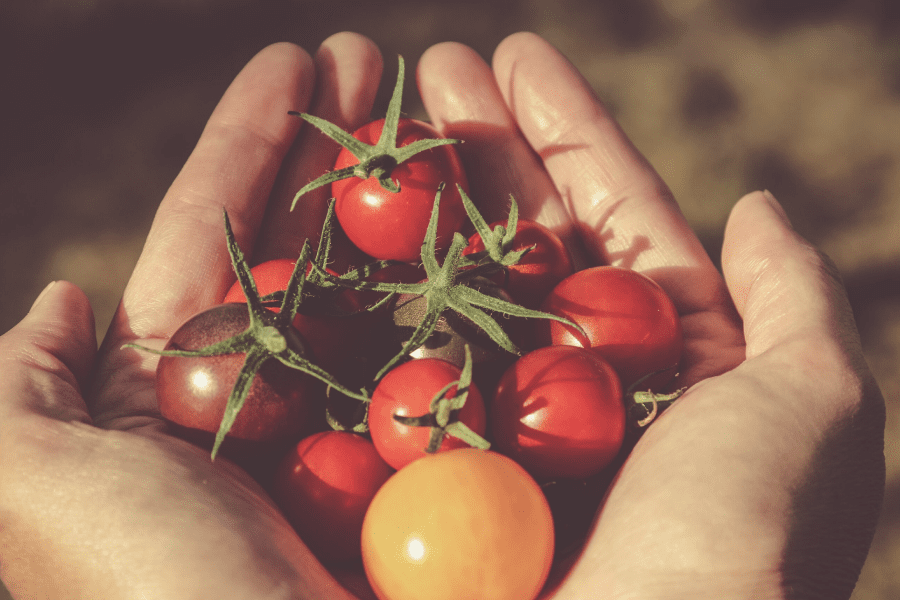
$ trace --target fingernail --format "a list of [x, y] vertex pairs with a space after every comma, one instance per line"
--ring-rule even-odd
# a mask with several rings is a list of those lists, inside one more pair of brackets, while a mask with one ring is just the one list
[[35, 300], [29, 312], [35, 309], [41, 302], [45, 297], [49, 291], [57, 282], [52, 280], [42, 291]]
[[763, 194], [769, 204], [788, 228], [794, 229], [783, 207], [776, 199], [771, 192], [767, 190], [763, 190]]

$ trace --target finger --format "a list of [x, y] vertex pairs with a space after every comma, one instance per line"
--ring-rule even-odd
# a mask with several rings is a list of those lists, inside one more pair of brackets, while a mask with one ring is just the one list
[[723, 271], [736, 308], [743, 318], [748, 360], [778, 345], [788, 345], [803, 340], [818, 339], [821, 344], [828, 340], [850, 345], [861, 356], [859, 341], [851, 309], [838, 273], [833, 263], [794, 231], [783, 209], [771, 194], [757, 192], [743, 197], [733, 209], [726, 228], [722, 254]]
[[465, 142], [456, 147], [463, 161], [472, 190], [473, 199], [489, 222], [504, 219], [508, 211], [508, 199], [511, 194], [517, 202], [522, 217], [539, 221], [570, 242], [574, 235], [570, 218], [558, 192], [540, 160], [523, 137], [499, 90], [491, 68], [473, 49], [461, 44], [449, 42], [430, 47], [423, 55], [418, 65], [417, 80], [423, 103], [433, 123], [445, 137], [460, 139]]
[[[317, 243], [330, 195], [330, 186], [325, 186], [302, 196], [292, 212], [290, 208], [297, 191], [305, 185], [333, 168], [340, 146], [315, 128], [303, 122], [301, 132], [284, 161], [284, 167], [276, 182], [253, 258], [254, 264], [276, 258], [297, 258], [306, 238]], [[382, 58], [376, 45], [370, 39], [358, 34], [345, 32], [333, 35], [324, 41], [315, 55], [317, 81], [312, 113], [351, 132], [365, 123], [369, 118], [382, 71]]]
[[500, 90], [521, 131], [542, 161], [564, 202], [585, 234], [585, 241], [597, 261], [649, 272], [670, 294], [682, 313], [708, 309], [711, 304], [723, 297], [724, 289], [713, 265], [682, 215], [670, 192], [646, 160], [634, 147], [573, 65], [549, 44], [534, 34], [522, 33], [510, 36], [499, 45], [494, 55], [493, 65]]
[[299, 128], [297, 120], [289, 117], [286, 111], [307, 106], [313, 79], [312, 61], [304, 51], [290, 44], [275, 44], [259, 52], [237, 76], [214, 111], [195, 149], [160, 205], [145, 246], [112, 324], [107, 341], [113, 349], [134, 338], [167, 337], [188, 317], [221, 300], [233, 276], [224, 233], [223, 208], [228, 211], [238, 244], [247, 249], [254, 240], [277, 172]]
[[93, 367], [97, 349], [93, 312], [85, 295], [77, 286], [64, 281], [52, 282], [42, 293], [23, 320], [0, 338], [0, 361], [3, 365], [3, 375], [0, 379], [0, 439], [5, 438], [3, 428], [15, 422], [15, 418], [30, 414], [36, 414], [60, 420], [90, 422], [81, 394]]

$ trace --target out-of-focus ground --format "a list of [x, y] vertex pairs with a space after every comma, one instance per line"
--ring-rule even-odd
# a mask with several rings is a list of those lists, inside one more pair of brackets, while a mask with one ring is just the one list
[[[799, 231], [832, 256], [846, 279], [867, 356], [888, 401], [888, 484], [880, 527], [853, 600], [900, 599], [900, 212], [900, 4], [892, 0], [493, 0], [333, 1], [327, 0], [34, 0], [0, 4], [0, 265], [0, 333], [19, 321], [47, 281], [63, 278], [79, 284], [91, 297], [102, 336], [138, 255], [157, 204], [188, 155], [216, 101], [243, 64], [265, 44], [288, 39], [312, 52], [327, 35], [347, 29], [373, 37], [387, 57], [403, 54], [411, 64], [432, 43], [449, 40], [467, 43], [487, 58], [503, 36], [530, 29], [549, 39], [575, 63], [671, 187], [710, 253], [717, 259], [725, 220], [733, 203], [747, 191], [768, 187], [784, 205]], [[414, 116], [423, 116], [411, 92], [404, 108]], [[389, 91], [384, 87], [375, 112], [383, 112]]]

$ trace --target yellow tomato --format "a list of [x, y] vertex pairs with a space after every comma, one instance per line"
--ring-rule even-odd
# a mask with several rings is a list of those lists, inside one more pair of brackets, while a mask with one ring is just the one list
[[362, 534], [362, 555], [367, 576], [376, 595], [383, 600], [531, 600], [537, 597], [547, 577], [553, 557], [554, 537], [550, 509], [537, 483], [513, 460], [494, 452], [465, 448], [426, 456], [406, 466], [391, 477], [376, 494], [365, 516]]

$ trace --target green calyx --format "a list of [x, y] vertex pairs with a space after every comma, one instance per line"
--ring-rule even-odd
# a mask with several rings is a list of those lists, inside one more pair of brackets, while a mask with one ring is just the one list
[[519, 250], [513, 250], [518, 223], [518, 207], [514, 197], [510, 194], [510, 208], [506, 225], [497, 225], [493, 230], [478, 211], [469, 197], [460, 189], [463, 204], [470, 219], [485, 246], [485, 250], [461, 257], [460, 267], [474, 267], [478, 269], [478, 274], [488, 274], [492, 271], [501, 270], [519, 263], [526, 254], [536, 247], [533, 246]]
[[[156, 350], [133, 344], [123, 346], [145, 350], [159, 355], [188, 357], [211, 356], [239, 353], [245, 353], [245, 360], [227, 401], [223, 417], [216, 435], [210, 457], [214, 460], [220, 447], [245, 402], [254, 378], [259, 370], [266, 361], [273, 359], [290, 368], [306, 373], [345, 395], [366, 403], [368, 398], [364, 391], [355, 392], [344, 387], [332, 375], [305, 357], [305, 348], [298, 348], [288, 340], [298, 339], [292, 332], [292, 323], [302, 303], [307, 282], [306, 268], [311, 252], [309, 241], [305, 243], [280, 301], [280, 312], [276, 313], [267, 309], [259, 295], [249, 266], [242, 252], [236, 243], [227, 213], [223, 210], [228, 249], [237, 278], [247, 300], [249, 324], [246, 330], [227, 339], [196, 350]], [[327, 247], [322, 256], [323, 263], [327, 258]], [[329, 283], [325, 287], [334, 286]]]
[[402, 147], [397, 147], [397, 135], [400, 117], [403, 84], [405, 71], [402, 55], [399, 59], [398, 76], [388, 108], [379, 140], [375, 145], [364, 143], [334, 124], [313, 115], [290, 110], [289, 115], [298, 116], [317, 128], [349, 151], [359, 160], [358, 164], [326, 173], [303, 187], [294, 197], [291, 207], [292, 211], [300, 197], [308, 192], [336, 181], [353, 177], [364, 179], [374, 177], [384, 189], [396, 193], [400, 191], [400, 183], [390, 178], [395, 167], [421, 152], [442, 145], [461, 143], [460, 140], [439, 138], [419, 140]]
[[[374, 379], [381, 379], [391, 368], [425, 343], [435, 330], [442, 313], [447, 310], [452, 310], [471, 321], [488, 335], [498, 346], [515, 355], [522, 355], [521, 351], [509, 337], [502, 327], [489, 313], [493, 312], [515, 317], [552, 319], [571, 327], [584, 335], [583, 330], [570, 320], [544, 312], [528, 309], [516, 304], [480, 292], [466, 284], [486, 270], [496, 271], [504, 266], [493, 263], [474, 269], [463, 269], [462, 252], [468, 242], [460, 233], [456, 232], [442, 264], [438, 260], [436, 252], [437, 226], [442, 185], [437, 191], [430, 220], [421, 250], [421, 257], [427, 278], [423, 282], [412, 284], [374, 282], [362, 280], [351, 281], [332, 278], [335, 283], [356, 289], [383, 291], [393, 294], [406, 293], [424, 296], [426, 300], [425, 315], [401, 350], [382, 367]], [[474, 220], [484, 221], [472, 202], [458, 185], [461, 196], [471, 216], [477, 215]]]
[[[446, 434], [455, 437], [473, 447], [487, 450], [491, 444], [457, 418], [467, 399], [472, 380], [472, 361], [471, 352], [467, 344], [465, 351], [465, 362], [458, 381], [447, 383], [431, 400], [428, 413], [415, 417], [393, 415], [394, 420], [404, 425], [418, 427], [427, 427], [431, 429], [428, 443], [424, 451], [428, 453], [434, 453], [438, 451]], [[456, 389], [454, 394], [448, 398], [447, 394], [455, 385]]]

